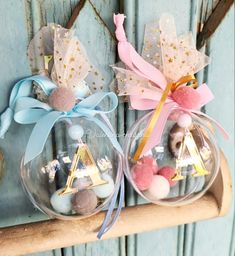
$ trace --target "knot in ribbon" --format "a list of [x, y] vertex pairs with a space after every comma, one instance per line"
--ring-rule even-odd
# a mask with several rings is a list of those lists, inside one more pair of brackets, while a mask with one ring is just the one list
[[[57, 87], [50, 79], [44, 76], [36, 75], [22, 80], [16, 83], [12, 90], [10, 98], [9, 108], [5, 111], [1, 117], [3, 119], [1, 123], [4, 124], [4, 132], [6, 132], [13, 118], [17, 123], [24, 124], [29, 124], [36, 123], [29, 139], [26, 149], [24, 161], [24, 164], [26, 164], [40, 154], [43, 149], [49, 134], [52, 128], [57, 121], [63, 118], [83, 117], [97, 124], [107, 136], [114, 147], [118, 152], [122, 154], [122, 150], [118, 142], [114, 133], [105, 119], [102, 122], [97, 116], [99, 115], [102, 119], [102, 116], [113, 111], [118, 106], [118, 100], [116, 95], [110, 91], [110, 93], [100, 92], [93, 94], [82, 100], [74, 106], [72, 110], [68, 112], [62, 112], [54, 110], [51, 106], [32, 97], [32, 82], [36, 82], [42, 89], [46, 95], [50, 95], [53, 90]], [[99, 106], [104, 99], [109, 99], [111, 103], [109, 107], [106, 111], [100, 110]]]
[[154, 128], [154, 126], [157, 122], [168, 96], [170, 91], [174, 92], [180, 86], [186, 83], [191, 82], [192, 82], [192, 87], [197, 86], [197, 81], [194, 76], [192, 76], [188, 75], [181, 78], [176, 82], [172, 82], [168, 83], [165, 89], [162, 94], [161, 98], [153, 114], [145, 131], [142, 139], [134, 155], [133, 160], [136, 161], [138, 160], [148, 140], [148, 139], [151, 135]]
[[126, 42], [127, 40], [123, 26], [124, 20], [125, 20], [125, 16], [124, 15], [118, 16], [114, 15], [113, 18], [114, 23], [116, 27], [116, 29], [115, 33], [116, 37], [119, 42]]
[[[193, 109], [187, 109], [175, 101], [170, 92], [176, 91], [178, 87], [190, 81], [193, 82], [192, 87], [196, 87], [197, 83], [195, 77], [192, 75], [183, 76], [177, 81], [168, 83], [166, 78], [162, 72], [146, 61], [137, 53], [132, 45], [128, 42], [123, 40], [125, 31], [124, 32], [123, 23], [125, 16], [122, 14], [118, 14], [114, 16], [114, 22], [116, 26], [116, 36], [118, 40], [118, 51], [121, 61], [126, 65], [128, 69], [125, 69], [114, 67], [114, 70], [123, 77], [126, 82], [120, 95], [130, 96], [130, 104], [133, 109], [140, 110], [146, 110], [155, 109], [147, 127], [141, 142], [134, 156], [133, 160], [137, 161], [139, 157], [147, 152], [160, 143], [162, 134], [166, 123], [171, 113], [175, 110], [179, 110], [187, 112], [192, 115], [194, 114], [203, 115], [215, 123], [223, 133], [227, 139], [228, 135], [220, 125], [216, 121], [197, 110]], [[195, 89], [200, 97], [200, 101], [199, 108], [205, 105], [213, 99], [213, 95], [212, 93], [205, 83]]]

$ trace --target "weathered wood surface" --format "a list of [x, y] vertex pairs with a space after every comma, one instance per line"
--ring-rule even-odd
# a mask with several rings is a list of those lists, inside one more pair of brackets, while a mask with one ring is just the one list
[[[192, 28], [195, 38], [199, 20], [204, 22], [219, 0], [196, 0], [190, 1], [150, 0], [146, 1], [134, 0], [117, 1], [113, 0], [87, 0], [79, 15], [75, 25], [78, 29], [78, 34], [85, 46], [92, 50], [90, 56], [94, 56], [94, 60], [105, 74], [105, 79], [107, 83], [113, 78], [108, 66], [116, 61], [115, 41], [113, 35], [112, 13], [118, 11], [122, 6], [127, 16], [126, 25], [128, 37], [141, 52], [144, 24], [159, 17], [162, 12], [171, 12], [176, 18], [179, 32], [184, 32]], [[224, 255], [233, 256], [235, 252], [235, 231], [234, 206], [230, 211], [229, 215], [223, 218], [202, 223], [185, 225], [121, 238], [70, 247], [65, 249], [35, 254], [39, 255], [63, 255], [82, 255], [107, 255], [150, 256], [155, 255], [168, 256], [197, 256], [201, 255], [218, 256]], [[40, 27], [48, 22], [57, 22], [65, 26], [78, 0], [0, 0], [0, 6], [1, 17], [0, 22], [1, 39], [0, 44], [0, 75], [1, 79], [0, 110], [4, 109], [7, 104], [9, 94], [14, 82], [30, 74], [25, 52], [29, 41], [33, 35]], [[231, 141], [225, 141], [218, 135], [219, 141], [229, 161], [230, 167], [234, 170], [234, 111], [234, 12], [233, 7], [206, 46], [205, 49], [213, 59], [209, 68], [199, 74], [199, 81], [207, 81], [217, 99], [206, 107], [206, 111], [222, 123], [231, 134]], [[22, 126], [13, 124], [5, 139], [0, 141], [0, 147], [4, 154], [6, 163], [6, 171], [0, 184], [0, 226], [7, 226], [47, 219], [44, 215], [34, 208], [24, 194], [19, 181], [18, 164], [23, 153], [32, 126]], [[127, 111], [126, 106], [120, 105], [116, 116], [111, 117], [113, 123], [121, 135], [132, 124], [137, 117], [143, 114], [132, 111]], [[126, 190], [126, 205], [132, 205], [143, 202], [133, 191], [128, 183]]]

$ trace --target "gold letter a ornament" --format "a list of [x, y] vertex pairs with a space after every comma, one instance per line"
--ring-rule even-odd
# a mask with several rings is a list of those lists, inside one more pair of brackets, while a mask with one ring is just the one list
[[202, 159], [199, 151], [192, 135], [190, 131], [186, 129], [184, 137], [179, 150], [179, 154], [177, 159], [176, 160], [176, 175], [171, 180], [176, 181], [181, 180], [185, 178], [181, 173], [181, 168], [189, 165], [190, 163], [187, 161], [183, 159], [185, 154], [185, 150], [187, 149], [191, 157], [191, 161], [190, 161], [196, 171], [196, 172], [191, 175], [195, 177], [207, 175], [209, 174], [208, 170], [206, 170], [204, 163]]
[[[66, 184], [63, 190], [60, 194], [61, 195], [69, 193], [76, 193], [78, 189], [73, 187], [73, 182], [75, 178], [91, 177], [92, 185], [88, 187], [91, 187], [97, 186], [100, 185], [105, 184], [108, 182], [104, 180], [103, 181], [100, 175], [99, 170], [97, 166], [87, 145], [82, 143], [79, 143], [78, 145], [72, 161], [71, 167], [69, 173]], [[85, 167], [84, 169], [77, 169], [77, 167], [80, 160], [81, 162]]]

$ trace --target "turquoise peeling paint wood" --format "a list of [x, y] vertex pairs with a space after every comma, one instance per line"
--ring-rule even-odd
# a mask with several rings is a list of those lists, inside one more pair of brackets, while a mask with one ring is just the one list
[[[128, 38], [141, 53], [144, 28], [144, 24], [159, 17], [162, 12], [170, 12], [176, 17], [178, 32], [186, 32], [191, 28], [196, 36], [197, 23], [202, 14], [208, 16], [217, 1], [207, 0], [183, 0], [179, 1], [161, 0], [136, 1], [132, 0], [119, 1], [111, 0], [87, 0], [85, 5], [74, 25], [77, 29], [77, 33], [82, 42], [90, 51], [89, 56], [103, 72], [108, 89], [108, 85], [113, 76], [108, 65], [115, 63], [117, 59], [114, 36], [114, 28], [111, 14], [118, 11], [121, 5], [127, 16], [125, 24]], [[150, 232], [111, 240], [92, 243], [52, 251], [32, 254], [38, 256], [46, 255], [55, 256], [101, 256], [115, 255], [142, 256], [192, 256], [233, 256], [235, 252], [235, 231], [234, 206], [229, 215], [224, 218]], [[52, 21], [65, 25], [78, 0], [0, 0], [0, 31], [1, 35], [0, 48], [0, 75], [1, 79], [0, 110], [4, 109], [7, 104], [9, 93], [15, 81], [30, 74], [25, 52], [29, 41], [41, 26]], [[200, 81], [206, 80], [216, 96], [216, 100], [207, 106], [206, 111], [222, 123], [229, 131], [232, 136], [230, 143], [218, 138], [228, 158], [232, 171], [234, 167], [234, 150], [233, 146], [234, 136], [234, 125], [232, 121], [234, 117], [234, 47], [234, 32], [233, 23], [235, 11], [231, 10], [212, 38], [206, 50], [212, 58], [212, 63], [206, 72], [201, 72], [198, 77]], [[0, 142], [0, 147], [5, 154], [7, 166], [4, 177], [0, 184], [0, 226], [5, 226], [41, 220], [48, 218], [34, 208], [24, 194], [19, 181], [18, 164], [23, 153], [32, 126], [22, 126], [14, 124], [8, 133], [6, 139]], [[110, 117], [114, 126], [121, 136], [143, 112], [128, 111], [124, 104], [120, 104], [117, 114]], [[146, 203], [135, 194], [129, 183], [126, 183], [126, 205]], [[50, 144], [47, 149], [47, 154], [51, 154]], [[59, 135], [57, 131], [57, 144], [59, 147]], [[123, 141], [122, 135], [119, 141]]]

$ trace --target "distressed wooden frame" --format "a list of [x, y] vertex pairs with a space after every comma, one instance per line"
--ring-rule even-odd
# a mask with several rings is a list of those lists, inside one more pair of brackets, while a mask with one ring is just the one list
[[[102, 239], [106, 239], [168, 227], [217, 217], [225, 215], [228, 211], [231, 203], [232, 193], [232, 181], [228, 164], [224, 155], [221, 151], [221, 165], [219, 173], [215, 181], [209, 191], [203, 197], [191, 204], [178, 207], [167, 207], [150, 204], [138, 205], [124, 208], [117, 222], [113, 227]], [[33, 223], [14, 226], [0, 229], [0, 255], [23, 255], [36, 252], [43, 251], [95, 241], [97, 240], [96, 234], [104, 217], [105, 211], [89, 218], [75, 221], [50, 220]]]

